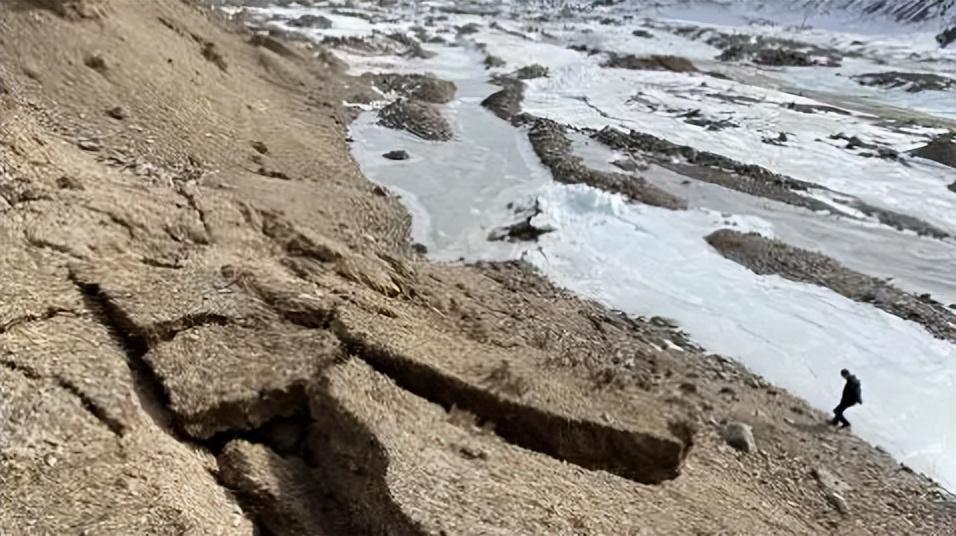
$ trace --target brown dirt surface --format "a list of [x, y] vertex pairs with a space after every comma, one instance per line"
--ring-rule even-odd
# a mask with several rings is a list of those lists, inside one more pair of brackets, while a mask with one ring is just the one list
[[[930, 482], [849, 433], [826, 430], [823, 414], [723, 357], [707, 354], [664, 318], [629, 318], [556, 288], [524, 263], [432, 264], [415, 254], [409, 242], [410, 218], [393, 195], [365, 180], [349, 152], [345, 125], [355, 115], [341, 104], [367, 98], [372, 90], [323, 48], [277, 35], [253, 34], [194, 2], [178, 0], [20, 0], [0, 3], [0, 411], [0, 531], [9, 534], [386, 534], [687, 532], [749, 534], [946, 534], [954, 531], [954, 505]], [[732, 421], [750, 425], [757, 450], [743, 454], [726, 445], [719, 432]]]

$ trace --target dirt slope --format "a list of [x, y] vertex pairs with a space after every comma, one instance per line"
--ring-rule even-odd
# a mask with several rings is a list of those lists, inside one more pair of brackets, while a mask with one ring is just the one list
[[[407, 243], [409, 218], [394, 197], [364, 180], [348, 152], [342, 104], [366, 90], [326, 52], [241, 31], [218, 16], [181, 0], [12, 0], [0, 6], [0, 379], [0, 530], [10, 534], [350, 534], [677, 533], [802, 534], [946, 534], [956, 529], [956, 510], [931, 484], [852, 435], [826, 429], [823, 415], [724, 358], [707, 355], [662, 319], [629, 319], [554, 288], [522, 264], [456, 266], [431, 264], [414, 255]], [[737, 452], [720, 438], [724, 424], [736, 421], [752, 425], [757, 451]]]

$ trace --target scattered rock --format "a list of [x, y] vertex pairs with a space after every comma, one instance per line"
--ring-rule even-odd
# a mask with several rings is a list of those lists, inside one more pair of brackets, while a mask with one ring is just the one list
[[106, 110], [106, 114], [110, 117], [117, 120], [124, 120], [128, 117], [125, 109], [120, 106], [116, 106]]
[[879, 87], [887, 89], [905, 88], [907, 92], [918, 92], [931, 90], [936, 91], [943, 91], [956, 88], [956, 78], [930, 73], [921, 73], [892, 71], [893, 72], [869, 73], [850, 77], [861, 85]]
[[79, 148], [85, 151], [94, 152], [99, 152], [102, 148], [101, 144], [97, 141], [92, 139], [80, 139], [77, 144]]
[[675, 72], [697, 72], [698, 70], [694, 64], [686, 58], [668, 55], [653, 55], [640, 57], [630, 54], [625, 54], [609, 53], [609, 58], [601, 65], [604, 67], [637, 70], [663, 70]]
[[737, 450], [748, 453], [756, 452], [756, 446], [751, 427], [746, 424], [738, 422], [733, 422], [728, 424], [721, 429], [721, 436], [727, 444]]
[[381, 155], [386, 159], [399, 161], [402, 160], [406, 160], [410, 158], [410, 155], [404, 150], [394, 150]]
[[632, 31], [632, 35], [636, 37], [645, 38], [653, 38], [654, 36], [653, 34], [645, 30], [641, 29], [636, 29]]
[[841, 495], [833, 491], [828, 491], [824, 493], [827, 500], [840, 514], [845, 516], [849, 514], [849, 508], [845, 498]]
[[268, 147], [264, 142], [260, 141], [252, 141], [250, 145], [251, 145], [254, 150], [261, 155], [265, 155], [269, 153]]
[[62, 175], [57, 180], [57, 186], [62, 189], [81, 191], [85, 189], [80, 181], [74, 177], [70, 175]]
[[102, 73], [107, 70], [107, 64], [103, 56], [97, 52], [93, 54], [88, 54], [84, 59], [84, 65], [98, 72]]
[[410, 99], [399, 99], [379, 111], [379, 124], [386, 127], [401, 130], [405, 130], [425, 140], [440, 141], [447, 141], [452, 139], [451, 127], [436, 107], [426, 103]]

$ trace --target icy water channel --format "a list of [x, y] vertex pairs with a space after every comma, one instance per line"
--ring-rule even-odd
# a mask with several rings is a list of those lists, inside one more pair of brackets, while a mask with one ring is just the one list
[[[558, 284], [634, 315], [660, 315], [675, 319], [695, 340], [710, 350], [733, 356], [761, 375], [827, 411], [836, 403], [842, 384], [836, 371], [846, 366], [863, 378], [866, 404], [853, 410], [854, 429], [863, 437], [887, 449], [901, 461], [934, 477], [951, 490], [956, 488], [956, 441], [953, 424], [956, 420], [956, 347], [932, 337], [920, 326], [815, 286], [791, 282], [776, 276], [759, 276], [714, 252], [702, 238], [718, 228], [731, 227], [777, 236], [792, 244], [821, 251], [860, 271], [895, 279], [901, 287], [938, 296], [956, 296], [951, 280], [956, 256], [951, 243], [918, 238], [883, 227], [816, 214], [704, 184], [652, 167], [646, 178], [689, 200], [692, 210], [675, 212], [625, 202], [619, 197], [587, 187], [556, 184], [534, 154], [524, 133], [480, 107], [480, 101], [498, 88], [489, 84], [476, 52], [465, 47], [435, 47], [440, 56], [421, 64], [420, 69], [457, 82], [458, 98], [442, 110], [455, 132], [455, 140], [441, 144], [377, 126], [374, 112], [365, 113], [352, 125], [353, 152], [366, 176], [399, 194], [413, 216], [413, 239], [426, 245], [435, 260], [527, 259]], [[507, 204], [525, 202], [537, 198], [544, 212], [534, 221], [557, 228], [537, 243], [515, 244], [487, 241], [489, 230], [515, 220]], [[578, 138], [575, 146], [592, 166], [605, 166], [616, 155]], [[412, 156], [406, 161], [387, 161], [381, 154], [402, 148]]]

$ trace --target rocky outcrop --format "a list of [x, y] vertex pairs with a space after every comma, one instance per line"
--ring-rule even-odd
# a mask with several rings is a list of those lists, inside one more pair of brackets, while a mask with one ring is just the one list
[[926, 296], [917, 297], [902, 291], [883, 281], [848, 269], [825, 255], [793, 247], [777, 240], [769, 239], [755, 233], [745, 234], [724, 228], [707, 236], [708, 243], [724, 256], [741, 264], [759, 274], [776, 274], [791, 280], [819, 285], [830, 289], [850, 299], [870, 304], [898, 317], [919, 323], [937, 337], [956, 342], [956, 316], [943, 305]]
[[677, 210], [686, 209], [686, 202], [636, 176], [595, 170], [587, 167], [581, 158], [573, 155], [571, 143], [567, 136], [565, 126], [548, 119], [534, 119], [529, 132], [529, 138], [534, 149], [544, 165], [550, 169], [556, 181], [569, 184], [584, 184], [610, 192], [621, 194], [631, 200], [655, 206]]
[[400, 99], [384, 107], [379, 113], [379, 124], [386, 127], [401, 130], [405, 130], [425, 140], [438, 141], [447, 141], [452, 139], [451, 127], [437, 108], [424, 102], [408, 99]]

